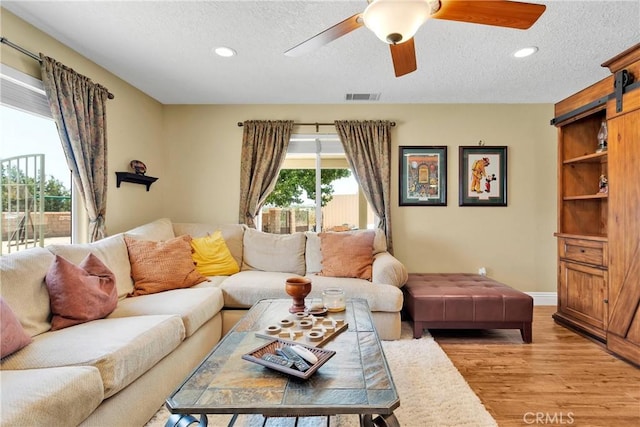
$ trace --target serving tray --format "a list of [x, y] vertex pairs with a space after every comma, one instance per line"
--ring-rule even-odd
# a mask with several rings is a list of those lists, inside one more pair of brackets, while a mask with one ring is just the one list
[[[259, 364], [271, 369], [306, 380], [310, 377], [325, 363], [337, 353], [335, 351], [322, 349], [293, 341], [281, 339], [276, 339], [246, 354], [242, 355], [242, 359]], [[317, 362], [311, 365], [309, 369], [303, 372], [293, 368], [288, 368], [265, 360], [260, 357], [267, 353], [275, 354], [275, 349], [285, 346], [299, 345], [309, 350], [318, 358]]]

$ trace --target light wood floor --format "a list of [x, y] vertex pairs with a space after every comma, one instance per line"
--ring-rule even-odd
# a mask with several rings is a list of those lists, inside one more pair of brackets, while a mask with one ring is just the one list
[[611, 355], [600, 345], [554, 323], [551, 317], [556, 307], [538, 306], [534, 308], [533, 344], [523, 344], [518, 331], [430, 331], [500, 426], [527, 426], [554, 425], [619, 427], [640, 426], [640, 369]]

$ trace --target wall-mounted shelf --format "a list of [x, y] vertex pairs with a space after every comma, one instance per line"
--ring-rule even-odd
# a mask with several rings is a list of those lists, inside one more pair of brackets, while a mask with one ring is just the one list
[[120, 187], [121, 182], [128, 182], [137, 184], [141, 184], [146, 186], [146, 190], [149, 191], [151, 184], [155, 182], [158, 178], [149, 176], [136, 174], [127, 172], [115, 172], [117, 177], [117, 187]]

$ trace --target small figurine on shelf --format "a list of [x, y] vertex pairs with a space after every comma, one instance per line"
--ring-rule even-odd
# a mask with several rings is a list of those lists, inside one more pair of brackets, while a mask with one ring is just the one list
[[602, 174], [599, 179], [599, 191], [597, 192], [605, 194], [608, 193], [608, 181], [607, 177], [603, 174]]
[[602, 152], [607, 151], [607, 142], [608, 134], [607, 125], [605, 121], [602, 121], [600, 129], [597, 135], [598, 143], [598, 147], [596, 151], [598, 153]]

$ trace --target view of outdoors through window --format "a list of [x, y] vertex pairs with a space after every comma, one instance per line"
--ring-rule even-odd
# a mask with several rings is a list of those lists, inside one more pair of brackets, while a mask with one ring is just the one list
[[[340, 143], [335, 135], [324, 136], [322, 140], [293, 135], [285, 162], [280, 171], [277, 183], [273, 191], [269, 196], [262, 210], [262, 231], [283, 234], [299, 231], [342, 231], [361, 228], [374, 228], [374, 215], [361, 193], [357, 182], [349, 168]], [[316, 171], [320, 171], [320, 176], [316, 176]], [[319, 188], [320, 194], [318, 198], [317, 192]]]
[[46, 245], [52, 243], [71, 243], [71, 175], [67, 165], [54, 121], [49, 119], [0, 104], [0, 144], [1, 214], [0, 221], [2, 237], [1, 253], [5, 254], [35, 246]]

